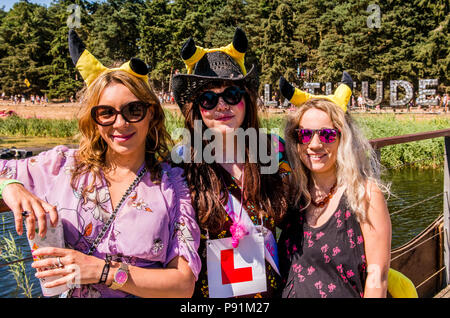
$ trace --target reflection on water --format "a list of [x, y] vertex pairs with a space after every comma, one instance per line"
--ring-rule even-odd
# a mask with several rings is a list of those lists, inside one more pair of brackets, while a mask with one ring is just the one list
[[[435, 195], [443, 192], [443, 169], [435, 170], [422, 170], [407, 168], [395, 171], [389, 171], [383, 176], [383, 180], [391, 182], [391, 188], [392, 194], [388, 201], [389, 211], [392, 213]], [[391, 217], [393, 233], [392, 242], [392, 247], [395, 248], [405, 243], [418, 234], [436, 219], [438, 215], [442, 214], [443, 208], [443, 198], [442, 195], [394, 215]], [[12, 275], [8, 271], [7, 266], [0, 269], [0, 297], [21, 297], [23, 296], [13, 294], [16, 289], [16, 283]], [[4, 224], [6, 231], [10, 231], [15, 235], [16, 241], [21, 248], [25, 256], [30, 256], [30, 250], [25, 235], [18, 237], [15, 232], [13, 219], [11, 213], [4, 213], [3, 215], [6, 222]], [[39, 282], [34, 276], [34, 272], [30, 266], [31, 262], [27, 262], [26, 266], [33, 283], [33, 296], [38, 298], [41, 294]]]
[[[443, 213], [443, 195], [438, 195], [443, 192], [443, 168], [437, 169], [422, 170], [410, 168], [405, 168], [397, 171], [389, 171], [383, 176], [383, 180], [391, 182], [391, 188], [392, 194], [388, 201], [388, 205], [390, 213], [395, 213], [391, 216], [392, 226], [392, 247], [395, 248], [405, 243], [417, 235], [435, 220], [439, 215]], [[395, 212], [427, 199], [436, 195], [439, 196], [408, 209], [402, 211], [397, 214]]]

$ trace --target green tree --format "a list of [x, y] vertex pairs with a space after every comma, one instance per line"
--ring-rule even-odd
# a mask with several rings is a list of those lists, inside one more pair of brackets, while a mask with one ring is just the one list
[[[83, 86], [83, 81], [81, 77], [78, 73], [70, 57], [68, 46], [68, 22], [75, 22], [72, 20], [68, 20], [69, 16], [75, 14], [74, 10], [70, 11], [69, 9], [73, 2], [72, 0], [61, 0], [48, 8], [49, 15], [54, 29], [50, 46], [49, 54], [51, 58], [51, 71], [45, 78], [48, 82], [47, 88], [43, 90], [50, 98], [63, 99], [67, 100], [70, 96], [74, 96]], [[81, 35], [86, 34], [86, 25], [90, 18], [85, 1], [78, 0], [76, 4], [80, 7], [80, 28], [75, 30]]]
[[270, 14], [264, 23], [264, 38], [262, 44], [263, 49], [260, 60], [261, 62], [261, 74], [260, 78], [261, 86], [267, 83], [272, 85], [272, 87], [277, 87], [279, 77], [283, 74], [288, 78], [292, 78], [296, 71], [295, 59], [294, 38], [295, 27], [294, 14], [292, 10], [292, 3], [289, 1], [273, 1], [272, 6], [276, 8]]
[[92, 8], [92, 16], [88, 25], [89, 37], [86, 44], [92, 54], [101, 60], [105, 66], [109, 66], [129, 60], [130, 58], [138, 55], [138, 44], [140, 37], [138, 25], [141, 19], [141, 12], [144, 8], [144, 4], [143, 0], [107, 0]]
[[140, 48], [139, 53], [139, 57], [145, 61], [150, 68], [150, 73], [153, 87], [158, 90], [162, 90], [167, 91], [169, 88], [170, 76], [173, 71], [174, 49], [171, 45], [175, 25], [170, 17], [170, 10], [171, 6], [168, 0], [156, 0], [154, 1], [146, 1], [143, 7], [138, 25], [139, 35], [139, 40], [137, 44]]
[[[32, 4], [25, 0], [22, 0], [14, 5], [12, 9], [3, 17], [0, 29], [0, 52], [4, 52], [5, 55], [0, 58], [0, 81], [3, 91], [10, 95], [19, 93], [26, 94], [41, 94], [43, 89], [47, 84], [44, 78], [49, 74], [51, 61], [49, 55], [52, 26], [46, 8], [40, 5]], [[24, 82], [25, 78], [31, 83], [31, 87], [27, 87]]]

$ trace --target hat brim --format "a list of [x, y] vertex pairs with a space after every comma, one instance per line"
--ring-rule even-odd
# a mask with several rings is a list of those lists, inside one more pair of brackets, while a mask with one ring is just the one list
[[245, 76], [232, 78], [226, 77], [219, 77], [205, 76], [190, 74], [174, 74], [172, 83], [174, 98], [176, 102], [182, 111], [184, 107], [187, 103], [192, 102], [198, 92], [211, 83], [227, 81], [242, 85], [250, 89], [258, 90], [259, 80], [256, 68], [253, 64], [251, 68]]

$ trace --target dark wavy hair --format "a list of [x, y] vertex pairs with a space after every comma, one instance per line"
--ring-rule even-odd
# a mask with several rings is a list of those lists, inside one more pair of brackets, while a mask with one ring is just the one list
[[[222, 206], [228, 202], [228, 192], [222, 176], [223, 170], [219, 163], [194, 162], [194, 133], [194, 121], [202, 119], [199, 108], [193, 101], [182, 107], [185, 120], [185, 127], [190, 131], [190, 150], [191, 162], [181, 164], [185, 171], [185, 175], [191, 192], [191, 198], [194, 209], [197, 211], [198, 219], [201, 228], [206, 229], [211, 233], [218, 234], [226, 220], [227, 214]], [[272, 174], [261, 174], [260, 169], [263, 165], [260, 161], [258, 155], [257, 162], [249, 162], [249, 145], [247, 136], [245, 143], [245, 170], [244, 179], [245, 199], [255, 203], [255, 209], [261, 215], [274, 218], [276, 223], [282, 218], [287, 208], [287, 201], [281, 177], [278, 173]], [[241, 129], [253, 128], [259, 131], [260, 126], [257, 111], [257, 93], [245, 87], [240, 88], [246, 90], [245, 99], [246, 111], [244, 119]], [[214, 87], [232, 86], [237, 84], [227, 81], [217, 81], [211, 83], [197, 94]], [[266, 142], [270, 150], [271, 137], [267, 135], [261, 135], [257, 134], [258, 142]], [[202, 135], [207, 127], [202, 120]], [[203, 140], [203, 150], [208, 145], [209, 141]]]

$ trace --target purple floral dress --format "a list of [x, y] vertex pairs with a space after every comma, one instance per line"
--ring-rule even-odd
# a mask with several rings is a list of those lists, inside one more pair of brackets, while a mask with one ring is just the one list
[[[196, 216], [190, 201], [190, 194], [181, 168], [174, 168], [163, 162], [161, 183], [153, 183], [148, 172], [125, 200], [114, 221], [97, 247], [93, 255], [104, 260], [106, 254], [110, 254], [113, 260], [144, 268], [164, 268], [175, 256], [183, 256], [197, 278], [201, 268], [201, 262], [197, 252], [200, 239], [200, 231], [196, 221]], [[70, 186], [72, 172], [74, 168], [74, 155], [76, 150], [61, 145], [37, 156], [21, 160], [0, 160], [0, 176], [20, 180], [27, 189], [40, 198], [57, 207], [58, 213], [63, 225], [66, 247], [86, 253], [112, 212], [110, 194], [104, 177], [99, 181], [94, 190], [85, 196], [81, 196], [82, 190], [90, 184], [91, 175], [84, 175], [80, 178], [77, 190]], [[104, 284], [83, 285], [73, 291], [72, 297], [126, 297], [131, 295], [119, 290], [112, 290]]]
[[353, 298], [363, 297], [366, 275], [366, 262], [363, 236], [359, 223], [349, 207], [345, 195], [342, 196], [336, 210], [326, 223], [319, 227], [313, 228], [308, 225], [303, 211], [299, 209], [291, 210], [287, 216], [282, 227], [282, 233], [278, 243], [278, 247], [280, 262], [280, 269], [284, 285], [282, 298]]

